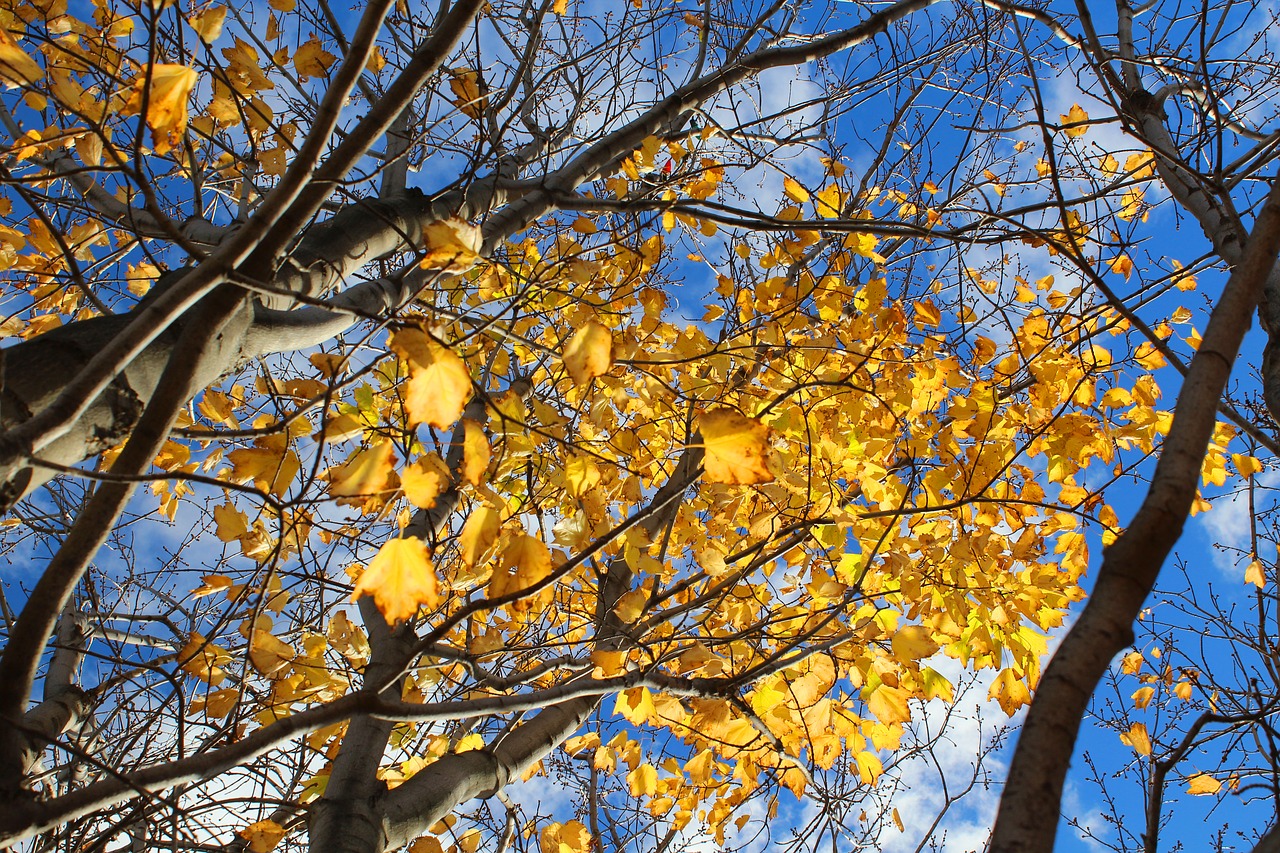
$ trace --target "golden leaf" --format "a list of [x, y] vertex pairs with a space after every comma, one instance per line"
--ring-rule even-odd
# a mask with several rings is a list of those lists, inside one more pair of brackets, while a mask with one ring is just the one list
[[657, 790], [657, 771], [651, 764], [643, 763], [627, 774], [627, 782], [632, 796], [653, 796]]
[[1265, 588], [1266, 582], [1266, 577], [1264, 568], [1260, 561], [1252, 560], [1246, 570], [1244, 580], [1246, 584], [1251, 583], [1259, 589]]
[[422, 268], [458, 274], [469, 270], [480, 258], [479, 253], [483, 245], [483, 238], [479, 228], [461, 219], [451, 218], [435, 221], [425, 226], [422, 232], [423, 256], [419, 264]]
[[566, 485], [570, 494], [576, 498], [580, 498], [601, 482], [601, 472], [593, 459], [588, 456], [573, 456], [565, 462], [564, 472]]
[[468, 418], [463, 421], [464, 435], [462, 477], [463, 482], [479, 486], [483, 480], [491, 458], [491, 448], [487, 437], [481, 424]]
[[1187, 792], [1192, 795], [1212, 795], [1217, 793], [1221, 788], [1221, 782], [1207, 774], [1199, 773], [1190, 777]]
[[783, 190], [785, 195], [792, 200], [802, 204], [806, 202], [810, 199], [810, 194], [805, 188], [794, 179], [790, 177], [785, 177], [783, 184]]
[[1007, 714], [1011, 716], [1024, 705], [1030, 702], [1030, 692], [1024, 680], [1017, 677], [1012, 669], [1006, 667], [999, 675], [989, 690], [988, 698], [996, 699], [1002, 709]]
[[482, 504], [467, 518], [459, 537], [459, 546], [463, 562], [468, 566], [475, 566], [485, 554], [496, 539], [499, 531], [500, 521], [498, 511], [486, 504]]
[[389, 441], [381, 441], [368, 448], [356, 452], [342, 465], [330, 471], [329, 493], [343, 498], [358, 495], [372, 495], [386, 490], [393, 471], [393, 444]]
[[183, 671], [212, 686], [216, 686], [227, 676], [221, 665], [230, 662], [230, 653], [220, 647], [208, 642], [202, 634], [193, 631], [184, 647], [178, 653], [177, 659]]
[[3, 80], [7, 87], [12, 88], [33, 83], [44, 77], [44, 70], [32, 57], [23, 50], [4, 27], [0, 27], [0, 80]]
[[187, 16], [188, 23], [197, 34], [201, 40], [208, 44], [215, 42], [221, 34], [227, 12], [227, 7], [221, 5], [209, 6], [201, 11], [192, 13]]
[[1087, 132], [1087, 127], [1084, 123], [1088, 123], [1089, 117], [1086, 111], [1078, 104], [1073, 104], [1068, 113], [1060, 116], [1061, 122], [1064, 126], [1071, 125], [1063, 129], [1068, 138], [1074, 138], [1082, 135]]
[[239, 831], [238, 835], [247, 841], [251, 853], [268, 853], [278, 845], [285, 835], [284, 828], [272, 820], [260, 820]]
[[450, 87], [455, 97], [454, 103], [462, 113], [477, 120], [487, 108], [487, 99], [483, 91], [483, 83], [477, 70], [465, 68], [454, 68], [448, 70], [450, 77]]
[[932, 638], [932, 632], [923, 625], [908, 625], [898, 630], [892, 638], [891, 644], [894, 656], [900, 660], [916, 660], [929, 657], [941, 647]]
[[1132, 747], [1138, 755], [1148, 756], [1152, 753], [1152, 745], [1145, 724], [1140, 722], [1134, 722], [1127, 731], [1120, 734], [1121, 742]]
[[377, 607], [390, 624], [413, 617], [422, 605], [433, 607], [439, 603], [438, 581], [424, 541], [416, 537], [392, 538], [385, 543], [360, 577], [353, 591], [352, 601], [366, 594], [371, 594]]
[[310, 39], [299, 47], [293, 56], [293, 63], [299, 77], [303, 81], [311, 77], [322, 77], [327, 75], [330, 68], [337, 60], [336, 56], [324, 50], [318, 38], [313, 35]]
[[563, 354], [564, 365], [575, 386], [581, 387], [589, 382], [592, 378], [606, 374], [611, 369], [613, 362], [613, 337], [608, 329], [595, 321], [589, 321], [572, 336], [565, 347]]
[[429, 509], [434, 506], [439, 495], [446, 489], [452, 478], [445, 462], [434, 452], [417, 460], [400, 472], [401, 485], [406, 497], [413, 505], [422, 509]]
[[494, 572], [489, 584], [488, 597], [494, 599], [529, 589], [548, 577], [552, 570], [552, 559], [547, 547], [539, 538], [526, 534], [520, 534], [512, 538], [503, 552], [500, 570]]
[[250, 663], [257, 671], [266, 676], [276, 678], [283, 677], [290, 663], [296, 656], [295, 650], [267, 631], [256, 629], [252, 633], [248, 655]]
[[240, 510], [230, 503], [225, 503], [214, 508], [213, 514], [216, 527], [215, 534], [219, 540], [225, 543], [235, 541], [241, 536], [248, 531], [247, 518]]
[[907, 703], [911, 695], [906, 690], [882, 684], [871, 692], [867, 699], [868, 708], [874, 716], [883, 723], [888, 724], [908, 722], [911, 718], [911, 713]]
[[471, 376], [466, 364], [456, 353], [432, 340], [420, 329], [408, 328], [396, 332], [391, 341], [392, 349], [409, 362], [409, 381], [404, 403], [412, 423], [425, 423], [438, 428], [447, 428], [459, 419], [473, 392]]
[[186, 128], [188, 120], [187, 100], [197, 80], [196, 70], [183, 65], [171, 64], [154, 64], [149, 67], [149, 71], [138, 75], [132, 83], [130, 94], [125, 107], [126, 112], [135, 113], [142, 111], [144, 92], [147, 96], [145, 121], [152, 131], [154, 151], [158, 154], [165, 154], [177, 144]]
[[698, 428], [701, 433], [705, 450], [705, 480], [710, 483], [749, 484], [767, 483], [774, 480], [774, 475], [767, 467], [766, 458], [769, 429], [757, 420], [750, 418], [730, 409], [722, 408], [703, 413], [698, 419]]

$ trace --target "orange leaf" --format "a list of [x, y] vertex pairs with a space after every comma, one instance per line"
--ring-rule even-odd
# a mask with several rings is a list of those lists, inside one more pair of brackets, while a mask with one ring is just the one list
[[716, 409], [701, 415], [697, 421], [705, 449], [705, 480], [712, 483], [753, 484], [772, 482], [775, 476], [766, 465], [768, 428], [756, 420], [729, 409]]
[[433, 608], [439, 601], [438, 581], [424, 542], [416, 537], [392, 538], [385, 543], [359, 579], [352, 593], [352, 601], [366, 594], [372, 594], [375, 604], [388, 622], [394, 623], [414, 616], [422, 604]]
[[565, 347], [563, 357], [565, 367], [575, 385], [580, 387], [588, 383], [592, 378], [606, 374], [613, 365], [613, 338], [608, 329], [595, 321], [589, 321], [572, 336]]

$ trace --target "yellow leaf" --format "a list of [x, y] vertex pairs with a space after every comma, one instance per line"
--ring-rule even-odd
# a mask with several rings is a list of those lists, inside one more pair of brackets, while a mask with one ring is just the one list
[[44, 71], [38, 63], [18, 45], [5, 27], [0, 27], [0, 80], [3, 80], [7, 87], [12, 88], [37, 82], [44, 77]]
[[1137, 721], [1131, 725], [1128, 731], [1120, 735], [1120, 740], [1127, 745], [1131, 746], [1139, 755], [1150, 756], [1152, 749], [1151, 742], [1145, 724]]
[[385, 543], [358, 580], [352, 595], [353, 602], [362, 595], [372, 594], [375, 604], [388, 622], [394, 623], [414, 616], [422, 604], [432, 608], [439, 603], [438, 581], [424, 542], [416, 537], [392, 538]]
[[730, 409], [722, 408], [703, 413], [697, 420], [705, 449], [705, 480], [710, 483], [749, 484], [767, 483], [774, 480], [774, 474], [768, 469], [766, 460], [769, 430], [764, 424]]
[[1245, 584], [1252, 583], [1259, 589], [1265, 588], [1266, 583], [1266, 577], [1264, 568], [1260, 561], [1252, 560], [1246, 570], [1244, 580]]
[[1064, 127], [1064, 131], [1068, 138], [1074, 138], [1086, 133], [1088, 128], [1083, 123], [1088, 122], [1089, 117], [1085, 110], [1078, 104], [1073, 104], [1067, 115], [1060, 115], [1062, 125], [1075, 125], [1077, 126]]
[[473, 392], [471, 376], [465, 362], [451, 350], [438, 344], [419, 329], [410, 328], [397, 331], [391, 341], [391, 348], [408, 361], [410, 376], [405, 401], [406, 409], [412, 422], [425, 423], [438, 428], [446, 428], [454, 424], [460, 417]]
[[463, 562], [468, 566], [476, 565], [496, 539], [499, 531], [500, 521], [498, 511], [483, 503], [474, 510], [465, 523], [459, 537], [459, 546]]
[[594, 321], [589, 321], [571, 337], [564, 349], [563, 358], [565, 367], [575, 385], [580, 387], [588, 383], [592, 378], [606, 374], [611, 369], [613, 361], [613, 337], [607, 328]]
[[894, 656], [900, 660], [916, 660], [929, 657], [940, 648], [939, 644], [933, 641], [931, 631], [923, 625], [909, 625], [900, 629], [894, 634], [891, 643]]
[[295, 650], [267, 631], [255, 629], [252, 634], [248, 655], [250, 662], [257, 671], [268, 677], [283, 677], [284, 671], [296, 656]]
[[1030, 693], [1024, 679], [1018, 677], [1011, 668], [1005, 668], [998, 676], [989, 691], [988, 699], [996, 699], [1002, 709], [1007, 714], [1011, 716], [1015, 713], [1024, 705], [1030, 702]]
[[479, 253], [484, 242], [480, 229], [462, 219], [451, 218], [432, 222], [422, 229], [423, 256], [419, 264], [422, 268], [458, 274], [466, 272], [480, 259]]
[[331, 494], [341, 497], [376, 494], [387, 489], [389, 479], [393, 471], [393, 444], [389, 441], [381, 441], [368, 448], [354, 453], [344, 464], [330, 471], [329, 490]]
[[1233, 453], [1231, 455], [1232, 461], [1240, 475], [1248, 477], [1261, 472], [1263, 470], [1261, 462], [1256, 458], [1245, 454]]
[[479, 486], [483, 480], [491, 458], [491, 447], [481, 424], [468, 418], [464, 420], [464, 448], [462, 474], [463, 482]]
[[1180, 699], [1184, 701], [1188, 701], [1192, 698], [1193, 688], [1191, 682], [1187, 681], [1181, 681], [1175, 685], [1174, 690], [1175, 695]]
[[566, 485], [570, 494], [576, 498], [580, 498], [601, 482], [601, 473], [593, 458], [586, 456], [574, 456], [566, 461], [564, 470]]
[[154, 151], [158, 154], [165, 154], [177, 144], [186, 128], [188, 120], [187, 99], [197, 80], [196, 70], [183, 65], [171, 64], [155, 64], [134, 79], [125, 109], [129, 113], [142, 112], [144, 92], [146, 96], [146, 110], [145, 121], [152, 131]]
[[238, 835], [247, 841], [251, 853], [268, 853], [278, 845], [285, 835], [285, 830], [276, 822], [269, 820], [260, 820], [239, 831]]
[[1144, 709], [1148, 706], [1154, 695], [1155, 689], [1150, 686], [1144, 686], [1135, 691], [1131, 697], [1135, 703], [1135, 707], [1139, 709]]
[[487, 107], [487, 100], [483, 91], [483, 82], [475, 69], [461, 68], [448, 69], [450, 77], [450, 87], [455, 97], [454, 103], [460, 111], [471, 118], [479, 119]]
[[1221, 782], [1207, 774], [1200, 773], [1190, 777], [1187, 793], [1193, 795], [1212, 795], [1217, 793], [1221, 788]]
[[190, 710], [194, 713], [204, 711], [205, 715], [212, 719], [220, 719], [226, 717], [235, 707], [239, 700], [239, 691], [233, 687], [221, 690], [213, 691], [202, 699], [192, 702]]
[[791, 177], [785, 177], [783, 184], [783, 190], [785, 195], [792, 200], [801, 204], [807, 202], [810, 198], [810, 194], [804, 187]]
[[[642, 725], [651, 717], [656, 716], [657, 713], [652, 694], [648, 688], [640, 687], [618, 693], [614, 711], [634, 725]], [[715, 737], [714, 733], [708, 731], [704, 728], [699, 728], [700, 732], [709, 737]]]
[[[539, 538], [526, 534], [520, 534], [512, 538], [503, 552], [501, 565], [491, 578], [488, 590], [488, 598], [495, 599], [526, 590], [544, 581], [552, 572], [552, 559], [547, 547]], [[516, 602], [524, 605], [528, 602]], [[524, 609], [518, 605], [515, 609]]]
[[906, 690], [881, 684], [871, 692], [867, 699], [868, 708], [876, 718], [887, 725], [898, 723], [908, 722], [912, 717], [907, 703], [910, 695]]
[[211, 44], [217, 40], [222, 31], [227, 11], [227, 7], [220, 5], [215, 5], [187, 16], [187, 21], [203, 42]]
[[653, 796], [657, 790], [657, 769], [650, 764], [645, 763], [638, 766], [627, 775], [628, 786], [632, 796]]
[[1125, 655], [1122, 660], [1121, 673], [1128, 675], [1136, 675], [1140, 670], [1144, 662], [1143, 655], [1136, 650]]
[[248, 530], [247, 517], [238, 509], [229, 503], [225, 503], [214, 508], [213, 513], [216, 527], [215, 534], [219, 540], [225, 543], [235, 541]]
[[860, 751], [855, 756], [855, 760], [861, 781], [869, 785], [875, 785], [883, 771], [883, 766], [881, 760], [874, 752], [866, 751]]
[[326, 76], [330, 68], [337, 60], [336, 56], [324, 50], [318, 38], [313, 35], [310, 39], [299, 47], [293, 56], [293, 63], [299, 77], [303, 81], [311, 77], [321, 77]]
[[634, 623], [643, 613], [649, 598], [649, 593], [644, 589], [633, 589], [620, 597], [614, 608], [614, 612], [623, 623]]
[[579, 234], [588, 235], [597, 233], [598, 229], [595, 223], [590, 219], [584, 216], [581, 216], [573, 222], [571, 226], [574, 231]]
[[212, 686], [216, 686], [227, 676], [222, 666], [230, 661], [230, 653], [220, 647], [208, 642], [202, 634], [192, 632], [188, 641], [178, 653], [177, 659], [183, 671]]
[[417, 460], [400, 472], [401, 485], [406, 497], [413, 505], [422, 509], [429, 509], [435, 505], [438, 497], [447, 487], [451, 480], [451, 476], [445, 461], [433, 452]]
[[879, 264], [885, 263], [885, 258], [874, 250], [879, 241], [875, 235], [862, 232], [855, 232], [847, 235], [843, 242], [843, 246], [849, 249], [859, 256], [866, 257]]

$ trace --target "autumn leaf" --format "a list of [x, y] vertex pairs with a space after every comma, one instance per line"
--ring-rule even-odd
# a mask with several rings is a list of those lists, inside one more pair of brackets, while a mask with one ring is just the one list
[[188, 120], [187, 100], [197, 80], [196, 70], [183, 65], [171, 64], [154, 64], [134, 79], [125, 108], [128, 113], [140, 113], [143, 107], [144, 95], [146, 100], [146, 110], [145, 121], [152, 131], [154, 151], [158, 154], [165, 154], [177, 144], [186, 128]]
[[446, 428], [457, 422], [473, 392], [471, 376], [465, 362], [452, 350], [437, 343], [419, 329], [410, 328], [397, 331], [391, 339], [391, 348], [409, 363], [409, 381], [404, 403], [412, 423], [425, 423], [438, 428]]
[[1222, 786], [1221, 782], [1208, 774], [1198, 773], [1189, 778], [1189, 782], [1187, 793], [1191, 795], [1201, 796], [1202, 795], [1213, 795], [1219, 792]]
[[[512, 538], [503, 552], [500, 568], [495, 571], [488, 588], [488, 598], [496, 599], [529, 589], [545, 580], [552, 573], [552, 559], [547, 547], [539, 538], [526, 534], [518, 534]], [[527, 606], [527, 602], [516, 602], [516, 609], [522, 609], [521, 604]]]
[[226, 6], [220, 5], [214, 5], [197, 12], [193, 12], [187, 16], [188, 23], [197, 34], [201, 40], [208, 44], [215, 42], [221, 34], [227, 12]]
[[258, 672], [268, 677], [283, 677], [287, 668], [296, 655], [296, 651], [269, 632], [255, 629], [252, 633], [248, 655], [250, 662]]
[[481, 424], [469, 418], [463, 421], [464, 433], [462, 476], [463, 482], [477, 486], [481, 484], [490, 462], [492, 452], [489, 441]]
[[470, 515], [464, 525], [459, 538], [459, 546], [463, 562], [468, 566], [475, 566], [496, 540], [500, 525], [500, 517], [497, 510], [485, 504], [481, 504]]
[[44, 70], [12, 37], [7, 28], [0, 26], [0, 79], [10, 88], [32, 84], [44, 78]]
[[565, 367], [575, 385], [580, 387], [589, 383], [592, 378], [604, 375], [610, 370], [613, 362], [613, 336], [606, 327], [594, 321], [589, 321], [573, 335], [565, 346], [563, 357]]
[[638, 766], [627, 775], [627, 782], [631, 795], [637, 797], [655, 795], [657, 790], [657, 770], [651, 765], [646, 763]]
[[721, 408], [703, 414], [697, 419], [705, 450], [705, 481], [712, 483], [741, 484], [758, 484], [774, 481], [774, 475], [768, 468], [766, 459], [769, 429], [761, 423], [730, 409]]
[[784, 177], [783, 188], [784, 193], [789, 199], [802, 204], [810, 200], [810, 194], [806, 189], [794, 179], [790, 177]]
[[422, 509], [429, 509], [435, 506], [437, 499], [448, 486], [452, 479], [447, 465], [439, 455], [433, 452], [419, 459], [399, 472], [401, 486], [407, 499], [415, 506]]
[[215, 534], [220, 541], [225, 542], [235, 541], [248, 531], [247, 518], [240, 510], [230, 503], [225, 503], [214, 508], [213, 513], [215, 524]]
[[1244, 576], [1244, 582], [1247, 584], [1253, 584], [1256, 588], [1261, 589], [1265, 588], [1266, 582], [1266, 576], [1264, 568], [1261, 562], [1257, 560], [1254, 560], [1249, 563]]
[[1090, 120], [1087, 112], [1078, 104], [1073, 104], [1068, 113], [1060, 116], [1061, 124], [1065, 126], [1063, 131], [1069, 139], [1084, 135], [1088, 129], [1086, 123]]
[[461, 219], [449, 218], [428, 223], [422, 230], [422, 257], [419, 263], [420, 268], [458, 274], [465, 272], [473, 267], [481, 257], [479, 253], [483, 245], [483, 237], [479, 228]]
[[882, 684], [870, 692], [867, 698], [868, 707], [872, 714], [883, 723], [888, 724], [909, 722], [911, 718], [911, 713], [907, 703], [911, 694], [900, 688]]
[[327, 75], [331, 67], [337, 60], [336, 56], [324, 50], [318, 38], [313, 35], [308, 41], [299, 46], [293, 57], [293, 63], [300, 80], [304, 81], [312, 77], [323, 77]]
[[388, 483], [393, 471], [393, 444], [389, 441], [381, 441], [368, 448], [356, 452], [342, 465], [332, 470], [329, 475], [329, 490], [331, 494], [341, 497], [376, 494], [388, 488]]
[[1152, 745], [1145, 724], [1140, 722], [1134, 722], [1126, 732], [1120, 734], [1120, 741], [1132, 747], [1138, 755], [1149, 756], [1152, 750]]
[[364, 595], [372, 595], [375, 604], [388, 622], [394, 623], [413, 617], [421, 606], [435, 607], [439, 602], [439, 586], [435, 571], [429, 559], [426, 544], [417, 537], [401, 537], [387, 540], [356, 583], [352, 596], [353, 601]]
[[454, 103], [462, 113], [474, 119], [480, 118], [487, 108], [487, 99], [483, 92], [483, 83], [477, 70], [466, 68], [453, 68], [448, 70], [450, 87], [455, 97]]
[[238, 835], [247, 841], [249, 849], [253, 853], [268, 853], [278, 845], [285, 835], [285, 830], [277, 823], [271, 820], [260, 820], [239, 831]]
[[894, 656], [902, 660], [916, 660], [929, 657], [941, 647], [932, 638], [930, 630], [920, 625], [910, 625], [899, 629], [893, 636], [891, 643]]

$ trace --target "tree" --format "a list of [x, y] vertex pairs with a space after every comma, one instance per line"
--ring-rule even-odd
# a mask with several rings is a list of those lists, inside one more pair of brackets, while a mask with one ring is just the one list
[[[825, 804], [824, 818], [794, 825], [793, 845], [872, 841], [904, 828], [891, 794], [894, 767], [945, 742], [948, 710], [977, 673], [1006, 715], [1030, 705], [992, 842], [997, 850], [1049, 849], [1076, 731], [1197, 497], [1197, 482], [1251, 477], [1275, 449], [1264, 406], [1223, 393], [1255, 305], [1270, 330], [1278, 209], [1261, 206], [1274, 156], [1274, 71], [1258, 4], [1184, 16], [1161, 5], [1120, 10], [1113, 39], [1102, 39], [1087, 11], [973, 2], [621, 4], [460, 0], [430, 10], [377, 0], [356, 10], [279, 0], [249, 8], [96, 2], [91, 9], [40, 0], [7, 5], [0, 41], [7, 151], [1, 240], [8, 269], [0, 452], [5, 548], [31, 575], [7, 579], [0, 679], [0, 839], [41, 849], [235, 845], [252, 850], [680, 849], [705, 835], [727, 845], [799, 796]], [[1049, 632], [1061, 627], [1099, 540], [1108, 547], [1088, 602], [1041, 680]], [[1125, 530], [1107, 500], [1131, 476], [1150, 477], [1151, 496]], [[1175, 207], [1209, 240], [1203, 250], [1147, 241]], [[506, 794], [538, 774], [576, 799], [542, 811]], [[1192, 307], [1170, 304], [1207, 280], [1203, 337]], [[1163, 385], [1180, 388], [1174, 416], [1158, 407]], [[1266, 400], [1279, 399], [1268, 356], [1262, 360]], [[978, 754], [962, 791], [989, 779]], [[1075, 78], [1071, 105], [1045, 91]]]

